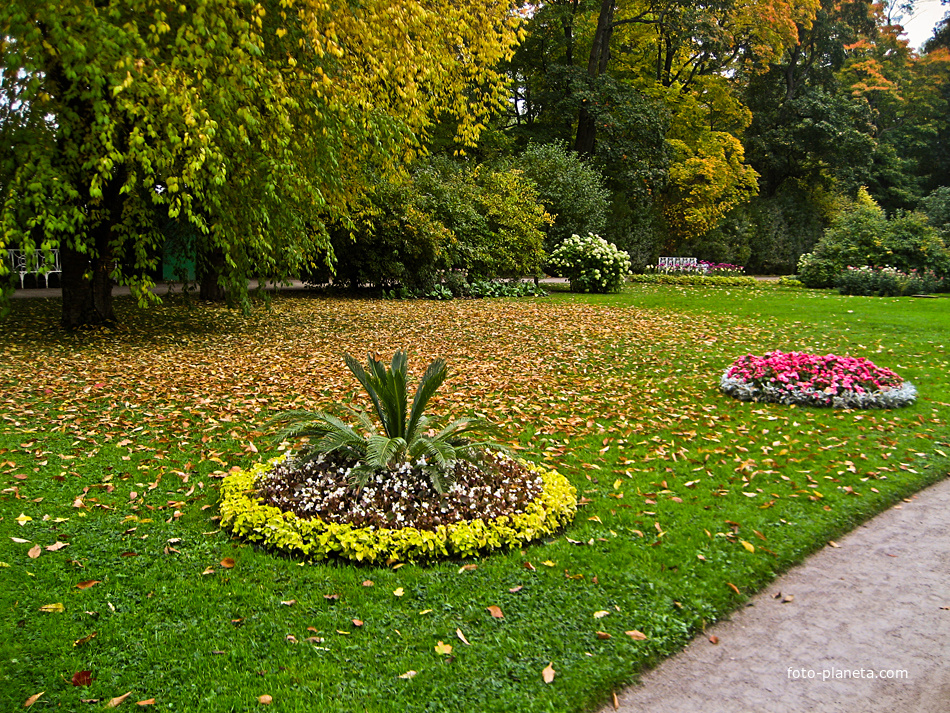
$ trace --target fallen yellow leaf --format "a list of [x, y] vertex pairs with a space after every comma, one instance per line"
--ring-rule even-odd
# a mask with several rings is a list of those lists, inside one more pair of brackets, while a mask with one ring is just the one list
[[33, 695], [29, 697], [24, 704], [24, 707], [29, 707], [33, 705], [40, 697], [44, 695], [45, 691]]
[[113, 698], [106, 704], [105, 708], [115, 708], [122, 704], [131, 694], [131, 691], [120, 696]]

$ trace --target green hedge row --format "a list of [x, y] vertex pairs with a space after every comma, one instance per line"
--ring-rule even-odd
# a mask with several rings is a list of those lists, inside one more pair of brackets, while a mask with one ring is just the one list
[[762, 284], [753, 277], [743, 276], [713, 276], [694, 274], [636, 274], [628, 277], [628, 282], [642, 284], [664, 284], [702, 286], [737, 287], [755, 287]]

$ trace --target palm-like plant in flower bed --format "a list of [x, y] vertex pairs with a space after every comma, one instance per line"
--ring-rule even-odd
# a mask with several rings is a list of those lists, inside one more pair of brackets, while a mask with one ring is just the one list
[[455, 465], [460, 460], [476, 461], [481, 450], [495, 443], [469, 441], [467, 435], [485, 427], [478, 420], [469, 418], [457, 419], [438, 430], [432, 429], [431, 419], [422, 412], [448, 375], [445, 359], [436, 359], [428, 366], [417, 387], [408, 414], [408, 353], [404, 350], [395, 351], [389, 370], [382, 361], [368, 355], [368, 370], [349, 354], [344, 355], [345, 362], [368, 394], [382, 428], [380, 433], [366, 412], [344, 407], [362, 425], [362, 432], [326, 411], [291, 411], [276, 420], [288, 424], [279, 434], [280, 440], [307, 437], [312, 440], [302, 459], [303, 464], [329, 453], [339, 453], [355, 463], [349, 470], [350, 482], [362, 489], [372, 476], [383, 470], [392, 470], [401, 464], [418, 463], [438, 493], [443, 496], [452, 483]]
[[318, 559], [333, 554], [359, 560], [432, 558], [506, 546], [515, 547], [555, 531], [571, 520], [576, 509], [576, 491], [562, 475], [513, 458], [503, 448], [487, 440], [472, 440], [487, 425], [477, 419], [459, 418], [441, 427], [423, 411], [448, 374], [445, 360], [437, 359], [425, 369], [410, 404], [408, 393], [408, 357], [404, 349], [396, 352], [389, 367], [371, 355], [366, 368], [347, 354], [344, 361], [370, 397], [378, 426], [368, 413], [344, 407], [356, 422], [354, 426], [325, 411], [290, 411], [274, 420], [281, 425], [280, 440], [307, 437], [309, 442], [296, 457], [279, 458], [227, 477], [222, 487], [222, 523], [248, 539], [283, 549], [297, 550]]

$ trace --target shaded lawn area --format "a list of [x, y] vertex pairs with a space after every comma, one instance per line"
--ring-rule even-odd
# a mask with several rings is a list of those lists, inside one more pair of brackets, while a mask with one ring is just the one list
[[[13, 710], [41, 691], [37, 705], [73, 710], [131, 692], [126, 706], [151, 699], [160, 710], [238, 711], [256, 709], [263, 694], [281, 711], [576, 711], [594, 709], [642, 669], [679, 649], [706, 625], [726, 615], [783, 570], [883, 508], [947, 475], [950, 323], [946, 300], [874, 299], [813, 292], [636, 286], [617, 296], [439, 302], [282, 297], [248, 317], [215, 307], [169, 303], [143, 313], [128, 300], [117, 300], [123, 329], [68, 335], [54, 330], [59, 301], [16, 301], [0, 337], [0, 709]], [[309, 564], [233, 541], [217, 527], [217, 486], [223, 472], [278, 453], [264, 422], [290, 407], [325, 408], [357, 390], [340, 355], [376, 352], [387, 358], [399, 347], [409, 348], [411, 374], [439, 355], [448, 359], [451, 374], [431, 409], [441, 415], [481, 414], [496, 422], [525, 458], [555, 466], [577, 485], [582, 504], [574, 524], [554, 539], [513, 552], [427, 565], [360, 566], [337, 562]], [[735, 356], [777, 349], [866, 356], [917, 384], [918, 404], [899, 411], [844, 412], [736, 402], [718, 393], [718, 378]], [[556, 677], [545, 684], [541, 672], [550, 665]]]

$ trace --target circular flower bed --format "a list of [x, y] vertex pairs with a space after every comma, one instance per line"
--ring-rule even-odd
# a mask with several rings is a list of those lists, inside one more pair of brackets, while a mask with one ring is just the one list
[[454, 482], [443, 496], [418, 472], [426, 463], [404, 464], [397, 471], [378, 474], [357, 491], [349, 481], [350, 464], [342, 455], [330, 453], [304, 463], [285, 456], [230, 474], [222, 483], [222, 525], [249, 541], [319, 560], [333, 555], [364, 562], [397, 561], [472, 555], [479, 551], [519, 546], [554, 532], [570, 522], [576, 510], [576, 489], [559, 473], [492, 451], [480, 466], [462, 460], [456, 464]]
[[913, 403], [917, 396], [916, 388], [889, 369], [877, 366], [867, 359], [832, 355], [823, 356], [799, 352], [785, 353], [775, 351], [762, 356], [748, 355], [739, 357], [724, 373], [719, 384], [723, 392], [742, 401], [772, 402], [836, 408], [897, 408]]

